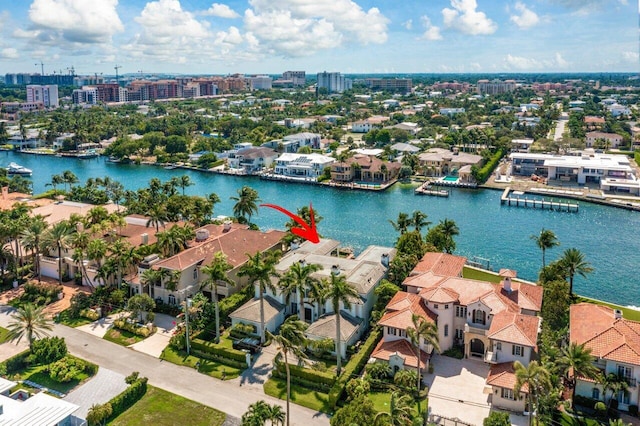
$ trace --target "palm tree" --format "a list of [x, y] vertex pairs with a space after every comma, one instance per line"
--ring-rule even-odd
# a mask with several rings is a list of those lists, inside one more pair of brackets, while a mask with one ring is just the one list
[[134, 247], [128, 242], [122, 239], [118, 239], [110, 246], [111, 256], [111, 260], [113, 261], [116, 268], [116, 275], [118, 290], [122, 283], [122, 279], [123, 273], [137, 262], [140, 256], [136, 252]]
[[[421, 365], [420, 347], [421, 339], [426, 343], [432, 345], [435, 350], [439, 351], [438, 331], [437, 326], [434, 322], [427, 322], [424, 317], [416, 314], [412, 314], [412, 320], [413, 328], [407, 328], [407, 334], [410, 340], [415, 347], [417, 362], [417, 394], [420, 395], [421, 385]], [[418, 410], [420, 413], [420, 408], [419, 399], [418, 400]]]
[[288, 305], [292, 294], [297, 292], [297, 313], [300, 317], [303, 313], [303, 297], [306, 291], [312, 288], [319, 280], [311, 275], [323, 268], [317, 264], [307, 264], [303, 261], [299, 261], [291, 265], [291, 266], [281, 279], [279, 285], [285, 295], [286, 305]]
[[72, 185], [79, 182], [78, 178], [77, 177], [73, 172], [69, 170], [65, 170], [62, 175], [62, 179], [64, 184], [65, 184], [65, 192], [67, 183], [69, 185], [69, 189], [71, 189]]
[[108, 250], [108, 246], [106, 242], [102, 239], [93, 239], [88, 243], [87, 248], [87, 255], [88, 259], [95, 261], [98, 267], [102, 266], [102, 261], [105, 257]]
[[400, 232], [401, 235], [408, 231], [408, 227], [412, 224], [412, 222], [407, 213], [400, 212], [398, 215], [398, 218], [396, 222], [389, 220], [389, 221], [393, 227], [396, 231]]
[[233, 210], [234, 216], [245, 223], [250, 223], [252, 214], [258, 214], [258, 208], [257, 203], [261, 201], [256, 190], [248, 186], [244, 186], [237, 191], [238, 195], [237, 197], [230, 197], [230, 199], [236, 201]]
[[272, 404], [274, 405], [269, 406], [268, 414], [268, 418], [271, 422], [273, 426], [279, 426], [284, 425], [286, 416], [288, 415], [288, 412], [285, 412], [281, 406], [277, 404]]
[[[607, 408], [610, 408], [611, 402], [619, 392], [628, 392], [628, 384], [625, 378], [615, 373], [609, 373], [605, 375], [603, 374], [599, 375], [597, 382], [603, 387], [603, 397], [607, 403]], [[611, 397], [607, 402], [607, 398], [606, 398], [608, 391], [611, 391]]]
[[599, 370], [593, 364], [593, 359], [590, 348], [585, 348], [584, 344], [579, 345], [572, 341], [569, 346], [562, 349], [562, 356], [559, 361], [559, 364], [564, 372], [572, 375], [571, 379], [572, 383], [572, 395], [571, 399], [573, 408], [575, 405], [576, 381], [576, 377], [580, 376], [592, 379], [596, 379], [599, 374]]
[[33, 217], [27, 226], [27, 228], [22, 231], [21, 238], [21, 242], [24, 248], [28, 250], [31, 250], [34, 256], [34, 271], [38, 278], [38, 282], [41, 282], [40, 254], [40, 248], [42, 236], [47, 228], [47, 224], [45, 221], [43, 216], [39, 215]]
[[159, 269], [155, 269], [149, 268], [143, 272], [140, 276], [140, 281], [143, 286], [149, 286], [149, 295], [151, 295], [151, 289], [152, 287], [161, 283], [162, 279], [162, 272], [167, 270], [163, 268]]
[[574, 276], [577, 274], [585, 278], [587, 274], [593, 272], [593, 267], [591, 267], [590, 263], [585, 260], [584, 254], [575, 248], [568, 248], [563, 254], [559, 261], [569, 278], [569, 291], [571, 296], [573, 296], [573, 288]]
[[277, 290], [271, 279], [280, 277], [274, 268], [280, 256], [280, 252], [270, 252], [262, 253], [258, 251], [253, 256], [247, 253], [248, 260], [240, 269], [238, 274], [239, 278], [244, 276], [248, 277], [249, 282], [258, 285], [260, 305], [260, 314], [261, 326], [260, 331], [261, 343], [264, 344], [265, 340], [264, 300], [264, 294], [268, 289], [273, 292]]
[[307, 340], [305, 335], [305, 331], [308, 327], [306, 323], [298, 319], [298, 316], [291, 316], [281, 326], [279, 334], [275, 335], [267, 332], [270, 338], [272, 338], [278, 352], [277, 356], [284, 358], [284, 362], [286, 374], [287, 393], [286, 394], [286, 424], [289, 426], [290, 422], [290, 372], [288, 355], [293, 354], [300, 361], [306, 358], [302, 348], [305, 347]]
[[523, 387], [527, 387], [526, 394], [529, 416], [529, 425], [532, 426], [532, 414], [535, 410], [535, 405], [538, 396], [548, 391], [551, 387], [550, 373], [547, 369], [534, 360], [529, 363], [526, 367], [519, 361], [515, 361], [513, 365], [516, 377], [516, 382], [513, 391], [517, 395], [522, 391]]
[[413, 225], [416, 231], [420, 232], [422, 228], [423, 228], [431, 224], [431, 222], [427, 220], [428, 215], [422, 212], [423, 211], [415, 210], [412, 215], [411, 222]]
[[389, 412], [378, 412], [375, 417], [374, 421], [374, 425], [378, 425], [382, 420], [384, 425], [399, 426], [410, 426], [413, 424], [412, 405], [412, 398], [408, 395], [397, 392], [392, 392], [389, 408]]
[[185, 195], [185, 189], [186, 187], [194, 185], [194, 184], [193, 180], [192, 182], [189, 175], [183, 175], [178, 178], [177, 186], [181, 187], [182, 191], [182, 195]]
[[545, 261], [545, 254], [546, 250], [561, 245], [553, 231], [546, 229], [542, 228], [542, 229], [539, 235], [531, 235], [531, 239], [535, 241], [536, 245], [541, 249], [542, 255], [542, 267], [544, 268], [546, 264]]
[[212, 294], [212, 300], [215, 310], [216, 338], [215, 342], [218, 343], [220, 339], [220, 323], [218, 297], [218, 285], [222, 282], [230, 286], [234, 286], [235, 284], [227, 275], [228, 271], [234, 267], [226, 261], [227, 259], [225, 254], [221, 252], [216, 252], [210, 264], [201, 267], [201, 271], [209, 277], [201, 283], [201, 288], [208, 287]]
[[339, 376], [341, 372], [341, 364], [342, 360], [341, 349], [341, 334], [340, 327], [341, 323], [340, 306], [341, 302], [345, 309], [350, 309], [351, 305], [351, 299], [360, 297], [357, 291], [352, 285], [348, 283], [345, 276], [342, 274], [331, 273], [329, 280], [323, 279], [324, 284], [323, 284], [326, 289], [326, 299], [331, 301], [334, 314], [336, 315], [336, 339], [335, 343], [337, 362], [337, 376]]
[[37, 307], [29, 303], [20, 307], [11, 317], [13, 321], [7, 327], [9, 331], [8, 335], [8, 339], [13, 342], [19, 343], [24, 336], [31, 347], [33, 340], [48, 336], [47, 331], [51, 331], [53, 326], [50, 320], [46, 318], [43, 312], [43, 307]]
[[58, 278], [61, 285], [62, 283], [63, 272], [62, 265], [62, 251], [70, 248], [71, 243], [72, 231], [73, 231], [67, 221], [62, 221], [55, 224], [44, 233], [42, 237], [42, 245], [45, 250], [57, 250], [58, 262]]
[[146, 225], [148, 227], [155, 227], [157, 233], [159, 230], [159, 228], [161, 225], [164, 229], [167, 219], [168, 221], [166, 208], [164, 204], [154, 203], [146, 214], [148, 218]]
[[255, 403], [249, 405], [247, 412], [242, 415], [241, 422], [241, 426], [264, 426], [266, 421], [269, 416], [271, 410], [269, 404], [262, 400], [260, 400]]

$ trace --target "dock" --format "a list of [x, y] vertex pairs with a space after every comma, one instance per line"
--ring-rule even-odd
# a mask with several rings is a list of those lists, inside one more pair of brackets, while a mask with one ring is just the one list
[[428, 182], [415, 189], [415, 195], [424, 195], [442, 197], [449, 197], [451, 191], [444, 189], [439, 189], [435, 188]]
[[502, 205], [505, 205], [519, 207], [527, 207], [537, 209], [558, 211], [571, 212], [577, 213], [579, 210], [579, 204], [566, 201], [566, 202], [550, 200], [530, 198], [525, 197], [525, 193], [521, 192], [515, 197], [511, 196], [511, 188], [507, 187], [503, 193], [500, 200]]

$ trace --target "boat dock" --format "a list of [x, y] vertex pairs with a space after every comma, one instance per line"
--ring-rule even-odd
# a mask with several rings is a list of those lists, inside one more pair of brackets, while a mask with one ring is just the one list
[[430, 182], [427, 182], [415, 189], [415, 195], [425, 195], [441, 197], [449, 197], [451, 191], [444, 189], [438, 189], [433, 187]]
[[511, 192], [511, 188], [507, 187], [503, 193], [500, 200], [502, 205], [505, 205], [519, 207], [528, 207], [536, 209], [560, 211], [573, 212], [579, 212], [579, 204], [577, 203], [541, 199], [527, 198], [524, 192], [516, 191]]

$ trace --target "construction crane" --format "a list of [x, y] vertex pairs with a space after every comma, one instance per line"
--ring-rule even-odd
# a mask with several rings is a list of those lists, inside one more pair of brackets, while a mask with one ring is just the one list
[[45, 76], [44, 75], [44, 65], [42, 61], [42, 59], [39, 63], [33, 64], [36, 66], [40, 65], [41, 67], [41, 75]]
[[114, 67], [114, 68], [116, 72], [116, 81], [119, 86], [119, 77], [118, 70], [123, 67], [121, 66], [116, 64]]
[[69, 72], [69, 75], [75, 76], [75, 69], [73, 65], [69, 68], [69, 67], [65, 69]]

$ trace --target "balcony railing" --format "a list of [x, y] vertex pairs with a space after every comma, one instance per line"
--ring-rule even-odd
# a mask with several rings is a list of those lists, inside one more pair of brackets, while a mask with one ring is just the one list
[[477, 326], [471, 325], [467, 323], [468, 324], [465, 324], [464, 332], [466, 333], [470, 333], [478, 335], [485, 336], [487, 335], [488, 330], [484, 328], [481, 328], [481, 326]]
[[635, 378], [629, 377], [623, 377], [623, 378], [630, 388], [631, 387], [636, 387], [637, 385], [637, 381]]

